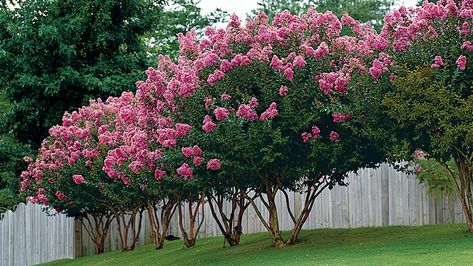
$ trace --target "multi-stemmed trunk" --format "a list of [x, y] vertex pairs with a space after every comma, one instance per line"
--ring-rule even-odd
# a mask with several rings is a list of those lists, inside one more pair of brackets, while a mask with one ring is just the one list
[[[204, 213], [203, 209], [205, 197], [203, 194], [199, 196], [199, 198], [195, 205], [190, 195], [186, 202], [182, 202], [182, 201], [178, 203], [178, 219], [182, 237], [184, 241], [185, 246], [189, 248], [194, 246], [197, 237], [204, 220]], [[188, 207], [189, 219], [189, 232], [186, 231], [183, 220], [183, 214], [182, 205], [185, 205], [186, 203]], [[198, 213], [199, 207], [203, 206], [202, 207], [202, 217], [201, 217], [198, 225], [196, 227], [196, 220]]]
[[[141, 229], [143, 210], [141, 207], [136, 207], [129, 212], [124, 211], [116, 212], [116, 218], [118, 227], [118, 231], [120, 239], [120, 247], [121, 251], [129, 251], [134, 250], [136, 244], [139, 239], [139, 236]], [[138, 226], [136, 223], [136, 217], [138, 215], [139, 219], [138, 222]], [[128, 237], [131, 232], [131, 243]]]
[[463, 211], [465, 217], [469, 232], [473, 232], [473, 199], [472, 192], [473, 166], [471, 160], [466, 156], [462, 153], [459, 153], [455, 159], [455, 163], [458, 171], [458, 177], [455, 175], [453, 170], [444, 162], [440, 160], [437, 160], [444, 168], [446, 170], [451, 181], [454, 185], [458, 197], [462, 205]]
[[[299, 234], [304, 224], [309, 216], [316, 198], [330, 183], [330, 179], [321, 174], [305, 183], [307, 184], [307, 189], [305, 192], [305, 202], [299, 215], [296, 217], [291, 209], [287, 192], [283, 190], [281, 186], [276, 184], [271, 184], [269, 178], [264, 176], [260, 177], [264, 185], [264, 191], [260, 197], [261, 201], [268, 212], [268, 219], [264, 218], [260, 210], [253, 199], [247, 195], [245, 196], [251, 203], [257, 215], [266, 229], [271, 235], [274, 247], [282, 247], [296, 243]], [[289, 238], [285, 240], [282, 236], [279, 225], [278, 214], [278, 210], [276, 202], [276, 196], [279, 190], [284, 194], [289, 215], [294, 225], [290, 233]], [[283, 183], [278, 180], [278, 184]], [[262, 196], [265, 195], [266, 199]]]
[[169, 225], [172, 217], [176, 209], [176, 201], [168, 199], [162, 200], [161, 212], [162, 213], [158, 214], [158, 206], [153, 202], [148, 203], [147, 210], [148, 216], [152, 231], [152, 236], [154, 244], [156, 249], [162, 249], [164, 244], [165, 237], [169, 229]]
[[79, 219], [83, 227], [86, 231], [90, 237], [95, 246], [96, 254], [104, 253], [104, 246], [105, 240], [108, 234], [111, 223], [113, 221], [114, 217], [112, 213], [101, 213], [99, 214], [92, 214], [81, 216]]
[[[231, 246], [239, 245], [242, 232], [242, 222], [244, 213], [247, 208], [251, 203], [245, 198], [246, 190], [240, 189], [235, 188], [229, 198], [231, 205], [230, 213], [226, 213], [224, 208], [224, 204], [227, 199], [224, 195], [218, 194], [208, 194], [207, 197], [209, 205], [212, 215], [224, 237], [225, 241]], [[253, 199], [257, 197], [256, 194]]]

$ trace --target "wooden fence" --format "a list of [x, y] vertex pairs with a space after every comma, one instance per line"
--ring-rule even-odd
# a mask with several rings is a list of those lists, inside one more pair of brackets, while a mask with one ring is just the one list
[[31, 265], [46, 262], [63, 258], [74, 258], [74, 220], [61, 214], [59, 215], [49, 216], [43, 212], [41, 206], [29, 203], [25, 205], [22, 203], [17, 206], [15, 212], [7, 211], [0, 220], [0, 266], [16, 266]]
[[[386, 164], [376, 169], [364, 169], [355, 174], [350, 174], [347, 180], [350, 184], [346, 187], [335, 186], [332, 190], [325, 190], [316, 200], [312, 211], [303, 228], [307, 229], [326, 228], [348, 228], [399, 225], [416, 225], [450, 223], [460, 223], [464, 221], [461, 205], [456, 199], [454, 194], [433, 195], [429, 192], [424, 184], [419, 183], [415, 176], [399, 172]], [[205, 237], [220, 236], [221, 234], [211, 214], [209, 206], [205, 204], [198, 214], [196, 223], [205, 220], [198, 237]], [[94, 254], [94, 246], [88, 235], [78, 223], [76, 234], [76, 254], [80, 256]], [[265, 231], [253, 208], [250, 206], [245, 213], [242, 226], [243, 234]], [[282, 193], [277, 194], [278, 212], [281, 230], [291, 230], [292, 220], [287, 216], [285, 199]], [[115, 223], [112, 223], [111, 229], [105, 245], [105, 250], [118, 250], [119, 238]], [[139, 244], [151, 243], [150, 235], [151, 231], [145, 211], [142, 222], [142, 229]], [[290, 201], [293, 210], [298, 213], [303, 205], [304, 199], [300, 193], [289, 193]], [[177, 214], [174, 214], [170, 227], [170, 234], [181, 237], [177, 219]], [[261, 202], [256, 203], [264, 216], [268, 215]], [[188, 212], [184, 211], [184, 222], [188, 227]]]
[[[454, 195], [443, 194], [434, 196], [428, 192], [424, 184], [420, 184], [414, 176], [399, 172], [385, 164], [377, 169], [363, 169], [357, 174], [350, 174], [347, 187], [338, 186], [333, 189], [324, 191], [315, 202], [313, 209], [303, 229], [328, 228], [345, 228], [399, 225], [415, 225], [464, 222], [461, 206]], [[50, 260], [90, 255], [94, 253], [94, 245], [80, 223], [62, 215], [49, 216], [41, 212], [41, 206], [20, 204], [15, 213], [9, 212], [0, 221], [0, 265], [29, 265]], [[210, 211], [208, 204], [204, 204], [198, 214], [197, 222], [204, 221], [199, 237], [208, 237], [221, 235]], [[242, 225], [244, 234], [265, 231], [254, 210], [250, 205], [245, 214]], [[293, 223], [286, 213], [286, 202], [281, 192], [277, 197], [281, 230], [289, 230]], [[105, 244], [106, 251], [119, 249], [119, 237], [116, 223], [113, 222]], [[138, 244], [151, 243], [151, 229], [145, 212]], [[304, 198], [298, 193], [289, 193], [291, 205], [297, 214], [304, 202]], [[171, 223], [170, 234], [180, 236], [177, 220], [177, 214], [175, 214]], [[184, 212], [184, 219], [188, 225], [188, 213]], [[260, 209], [264, 210], [262, 203], [258, 202]], [[263, 210], [263, 215], [268, 214]]]

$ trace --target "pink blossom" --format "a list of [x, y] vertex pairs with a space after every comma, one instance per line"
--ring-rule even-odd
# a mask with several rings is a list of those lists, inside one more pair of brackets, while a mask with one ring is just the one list
[[416, 164], [414, 167], [414, 169], [415, 173], [419, 174], [422, 170], [422, 167], [420, 165]]
[[198, 156], [203, 154], [201, 153], [203, 153], [201, 149], [198, 145], [195, 145], [191, 148], [193, 148], [193, 152], [194, 156]]
[[49, 199], [43, 194], [39, 194], [38, 196], [37, 194], [37, 199], [44, 204], [45, 203], [47, 203]]
[[302, 139], [304, 143], [308, 142], [312, 137], [312, 134], [307, 132], [303, 132], [301, 135]]
[[191, 147], [182, 147], [181, 151], [183, 155], [187, 158], [189, 158], [193, 156], [194, 156], [194, 149]]
[[221, 107], [219, 107], [214, 110], [214, 114], [216, 118], [217, 121], [227, 120], [229, 116], [230, 112], [225, 108]]
[[209, 110], [211, 106], [212, 107], [213, 106], [215, 99], [211, 97], [208, 97], [204, 99], [204, 105], [206, 110]]
[[294, 58], [293, 65], [295, 68], [304, 67], [306, 64], [306, 62], [303, 57], [299, 55]]
[[131, 169], [134, 174], [138, 174], [141, 169], [142, 169], [144, 165], [139, 161], [134, 161], [130, 163], [128, 167]]
[[176, 139], [167, 139], [163, 141], [162, 144], [164, 147], [171, 148], [175, 147], [177, 143]]
[[339, 134], [337, 132], [333, 131], [331, 131], [329, 135], [329, 137], [330, 141], [334, 142], [338, 142], [339, 140]]
[[177, 170], [177, 173], [187, 179], [190, 179], [192, 177], [193, 173], [192, 169], [190, 167], [187, 163], [183, 163]]
[[221, 100], [228, 101], [231, 99], [231, 96], [225, 93], [224, 92], [221, 96]]
[[458, 67], [458, 69], [463, 70], [467, 69], [466, 68], [467, 60], [466, 56], [462, 55], [460, 55], [456, 61], [456, 63]]
[[36, 204], [38, 201], [39, 200], [35, 197], [30, 197], [32, 196], [28, 197], [28, 202], [33, 203], [31, 204]]
[[158, 181], [162, 179], [166, 174], [166, 172], [157, 168], [156, 167], [154, 174], [156, 180]]
[[431, 66], [431, 68], [441, 68], [439, 67], [444, 66], [444, 63], [441, 56], [435, 56], [434, 61], [434, 62]]
[[183, 137], [187, 135], [190, 131], [192, 128], [192, 126], [185, 124], [177, 123], [176, 126], [176, 136], [179, 137]]
[[275, 70], [283, 69], [282, 68], [283, 66], [283, 62], [275, 55], [274, 55], [270, 64], [270, 67]]
[[233, 66], [231, 64], [227, 59], [223, 59], [220, 66], [220, 70], [225, 73], [232, 69]]
[[212, 120], [210, 116], [206, 115], [204, 118], [203, 122], [203, 126], [202, 129], [206, 132], [208, 133], [213, 131], [216, 127], [216, 125]]
[[293, 68], [287, 67], [284, 71], [284, 73], [283, 73], [287, 80], [292, 81], [293, 77], [294, 77], [294, 73], [292, 69]]
[[212, 86], [214, 86], [216, 82], [224, 78], [226, 74], [218, 69], [216, 69], [213, 74], [209, 75], [207, 82]]
[[216, 171], [220, 170], [221, 166], [219, 160], [217, 159], [212, 159], [207, 162], [207, 169], [209, 170]]
[[275, 118], [278, 114], [277, 106], [275, 102], [273, 102], [269, 105], [271, 106], [263, 112], [260, 117], [260, 120], [263, 121], [267, 119], [271, 120]]
[[193, 161], [193, 165], [195, 166], [199, 166], [203, 163], [205, 159], [199, 156], [195, 156], [197, 157], [194, 157]]
[[332, 115], [334, 124], [335, 123], [339, 123], [352, 118], [352, 115], [348, 114], [344, 114], [337, 112], [334, 112]]
[[466, 41], [461, 45], [461, 49], [465, 49], [469, 51], [473, 51], [473, 45], [470, 41]]
[[311, 131], [314, 138], [318, 138], [320, 134], [321, 131], [320, 128], [314, 125], [313, 127], [312, 125]]
[[257, 98], [253, 97], [252, 97], [249, 102], [249, 104], [252, 109], [256, 109], [258, 106], [258, 102]]
[[376, 58], [373, 62], [373, 65], [370, 69], [369, 67], [369, 72], [372, 77], [376, 79], [378, 79], [382, 74], [382, 73], [387, 71], [388, 69], [384, 66], [382, 62], [381, 62], [377, 59]]
[[328, 52], [329, 51], [328, 46], [326, 42], [322, 42], [315, 51], [315, 57], [316, 59], [320, 59], [324, 57]]
[[414, 153], [414, 157], [417, 159], [425, 159], [425, 158], [427, 154], [427, 153], [421, 150], [416, 150]]
[[67, 198], [67, 196], [62, 192], [58, 190], [59, 191], [56, 191], [55, 195], [57, 199], [61, 201]]
[[288, 87], [286, 86], [281, 86], [279, 90], [279, 94], [282, 98], [283, 97], [288, 93]]
[[81, 175], [73, 175], [72, 178], [74, 183], [78, 185], [82, 184], [82, 182], [83, 184], [85, 180], [83, 176]]
[[202, 153], [202, 151], [199, 146], [195, 145], [191, 147], [183, 147], [181, 150], [183, 155], [187, 158], [188, 158], [201, 155]]
[[258, 114], [253, 110], [252, 110], [251, 106], [246, 104], [241, 104], [243, 105], [240, 105], [236, 113], [236, 116], [239, 117], [243, 118], [249, 121], [252, 121], [258, 119]]

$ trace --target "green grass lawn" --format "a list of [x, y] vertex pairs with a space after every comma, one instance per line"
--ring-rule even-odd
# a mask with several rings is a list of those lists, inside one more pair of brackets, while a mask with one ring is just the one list
[[282, 248], [274, 248], [268, 235], [263, 233], [243, 235], [240, 246], [223, 248], [223, 239], [219, 237], [198, 240], [194, 248], [186, 249], [180, 240], [165, 243], [164, 249], [156, 251], [152, 245], [141, 246], [130, 252], [112, 252], [100, 255], [67, 260], [54, 261], [45, 265], [194, 265], [343, 265], [473, 265], [473, 235], [465, 234], [465, 224], [456, 225], [433, 225], [418, 227], [393, 227], [349, 229], [326, 229], [303, 231], [300, 236], [299, 243], [293, 246]]

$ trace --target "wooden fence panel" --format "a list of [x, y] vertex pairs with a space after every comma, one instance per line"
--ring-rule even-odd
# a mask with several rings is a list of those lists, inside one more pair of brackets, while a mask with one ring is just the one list
[[[362, 169], [357, 174], [351, 173], [346, 181], [350, 184], [346, 187], [338, 186], [325, 191], [317, 198], [312, 211], [303, 228], [307, 229], [324, 228], [347, 228], [398, 225], [417, 225], [443, 223], [460, 223], [464, 221], [461, 205], [454, 195], [446, 193], [439, 195], [431, 195], [424, 184], [419, 183], [415, 176], [399, 172], [387, 165], [382, 165], [376, 169]], [[87, 233], [78, 222], [61, 215], [49, 216], [42, 212], [41, 206], [30, 204], [20, 204], [15, 212], [8, 211], [0, 221], [0, 266], [21, 265], [30, 265], [56, 259], [90, 255], [95, 253], [94, 245]], [[203, 219], [203, 224], [199, 237], [221, 236], [221, 233], [211, 214], [209, 206], [206, 204], [199, 209], [196, 225]], [[242, 227], [244, 234], [266, 231], [251, 204], [244, 215]], [[290, 230], [293, 223], [286, 213], [287, 207], [283, 193], [279, 192], [276, 196], [281, 230]], [[116, 224], [113, 220], [105, 245], [105, 252], [119, 249], [119, 237]], [[146, 210], [143, 214], [142, 227], [138, 244], [140, 245], [152, 243], [150, 226]], [[295, 215], [300, 214], [304, 201], [304, 196], [298, 193], [288, 192], [290, 205]], [[181, 237], [176, 212], [172, 218], [169, 233]], [[269, 216], [261, 200], [256, 200], [256, 204], [264, 217]], [[189, 218], [188, 207], [183, 207], [185, 228], [189, 228]], [[226, 202], [225, 209], [230, 212], [230, 203]]]
[[[74, 220], [63, 215], [59, 215], [49, 216], [42, 211], [42, 207], [38, 205], [21, 203], [17, 207], [15, 212], [8, 211], [0, 217], [0, 266], [17, 266], [31, 265], [64, 258], [74, 258]], [[56, 213], [52, 209], [51, 213]]]

